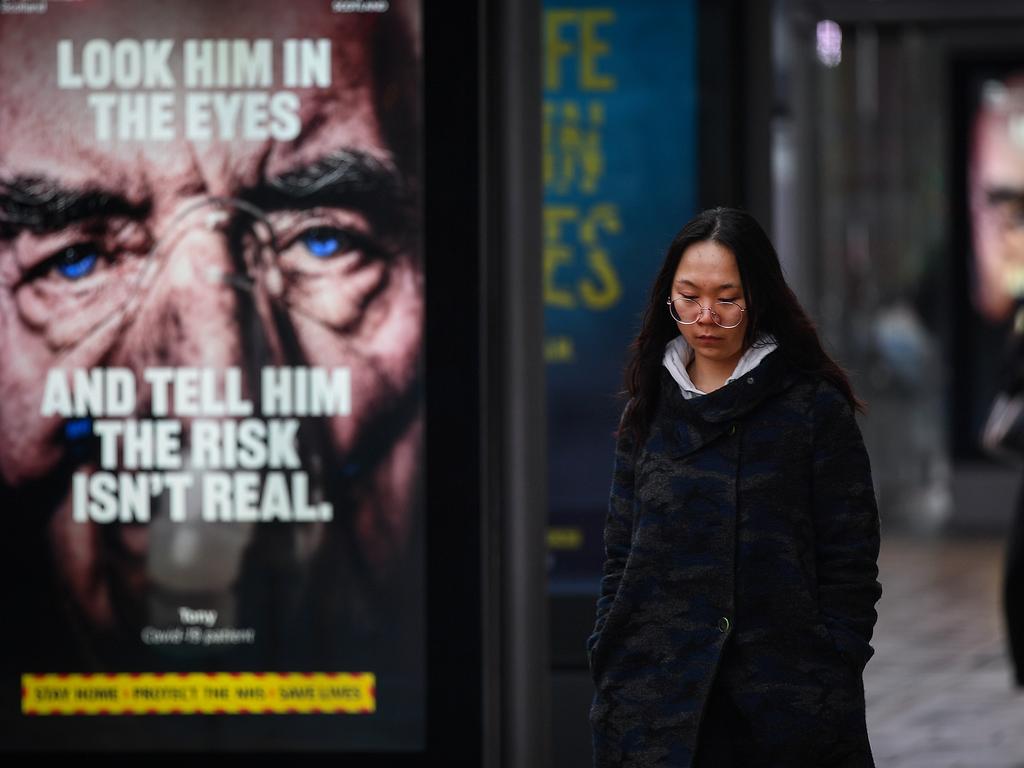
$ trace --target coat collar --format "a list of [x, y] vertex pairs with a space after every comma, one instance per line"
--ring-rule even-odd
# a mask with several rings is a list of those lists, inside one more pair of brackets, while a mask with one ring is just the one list
[[682, 395], [676, 382], [668, 371], [662, 367], [659, 408], [651, 434], [650, 450], [667, 452], [674, 455], [687, 455], [730, 430], [738, 420], [756, 408], [767, 399], [789, 388], [801, 376], [784, 357], [779, 349], [767, 355], [759, 365], [742, 377], [706, 395], [687, 400]]
[[[671, 374], [673, 378], [679, 385], [685, 399], [689, 399], [707, 394], [696, 387], [690, 378], [686, 367], [694, 358], [694, 350], [687, 342], [684, 336], [680, 334], [667, 344], [663, 358], [663, 365]], [[748, 374], [768, 355], [778, 347], [772, 335], [762, 334], [753, 345], [746, 350], [737, 362], [734, 370], [725, 383], [727, 384]]]

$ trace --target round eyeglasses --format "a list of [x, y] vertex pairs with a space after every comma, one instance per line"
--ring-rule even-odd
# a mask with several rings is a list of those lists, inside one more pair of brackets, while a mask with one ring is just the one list
[[708, 311], [714, 323], [722, 328], [729, 329], [737, 327], [742, 321], [745, 309], [734, 302], [726, 301], [719, 301], [708, 307], [704, 307], [696, 300], [684, 297], [671, 298], [666, 302], [671, 316], [676, 323], [687, 325], [697, 323], [704, 311]]
[[229, 287], [243, 297], [241, 311], [268, 326], [299, 317], [338, 332], [352, 327], [361, 318], [364, 305], [385, 282], [392, 252], [355, 228], [339, 223], [321, 208], [266, 212], [246, 200], [206, 196], [183, 208], [168, 222], [162, 235], [153, 242], [137, 225], [119, 223], [118, 237], [90, 239], [61, 250], [34, 279], [21, 281], [12, 288], [20, 313], [45, 329], [45, 338], [52, 350], [67, 354], [94, 335], [131, 325], [182, 250], [195, 247], [189, 239], [196, 229], [215, 234], [227, 249], [224, 264], [210, 264], [195, 276], [200, 280]]

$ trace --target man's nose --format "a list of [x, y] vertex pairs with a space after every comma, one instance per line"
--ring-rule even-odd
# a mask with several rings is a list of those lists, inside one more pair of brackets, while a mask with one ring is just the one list
[[155, 276], [145, 295], [140, 298], [140, 307], [130, 331], [135, 354], [144, 365], [206, 367], [217, 368], [239, 364], [241, 360], [243, 325], [251, 314], [241, 300], [233, 281], [236, 276], [236, 263], [224, 233], [216, 226], [190, 226], [187, 230], [170, 234], [155, 252]]

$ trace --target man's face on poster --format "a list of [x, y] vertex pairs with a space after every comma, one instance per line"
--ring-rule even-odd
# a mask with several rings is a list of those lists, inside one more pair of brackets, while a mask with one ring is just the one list
[[981, 103], [973, 122], [969, 178], [969, 200], [975, 264], [975, 305], [991, 321], [1003, 321], [1012, 311], [1015, 299], [1024, 295], [1024, 76], [1017, 75], [1003, 81], [989, 80], [982, 87]]
[[[17, 491], [67, 483], [73, 463], [64, 419], [40, 417], [41, 386], [51, 368], [123, 367], [135, 371], [140, 387], [139, 417], [148, 415], [142, 370], [153, 367], [241, 368], [251, 397], [260, 365], [349, 367], [352, 378], [352, 415], [330, 419], [324, 440], [328, 460], [356, 475], [380, 464], [395, 476], [394, 506], [374, 519], [355, 521], [368, 546], [381, 548], [380, 535], [400, 539], [408, 525], [400, 479], [417, 456], [406, 449], [400, 461], [382, 462], [419, 417], [418, 392], [423, 325], [422, 273], [416, 246], [412, 147], [394, 138], [414, 125], [407, 90], [415, 87], [414, 73], [404, 70], [412, 55], [375, 14], [332, 15], [328, 4], [270, 20], [244, 3], [153, 4], [148, 31], [138, 29], [139, 13], [126, 23], [100, 5], [92, 14], [55, 13], [0, 31], [3, 56], [0, 147], [0, 352], [4, 361], [0, 371], [0, 472], [4, 485]], [[287, 38], [332, 37], [331, 82], [328, 88], [297, 88], [301, 131], [293, 140], [97, 141], [84, 90], [59, 90], [55, 83], [57, 41], [70, 38], [79, 50], [87, 39], [174, 38], [178, 54], [185, 38], [260, 39], [273, 34], [275, 49]], [[123, 577], [130, 589], [143, 589], [144, 569], [121, 568], [119, 560], [143, 562], [151, 542], [146, 526], [103, 526], [71, 523], [69, 494], [60, 493], [54, 509], [19, 509], [19, 513], [47, 516], [57, 560], [81, 610], [98, 625], [113, 620], [109, 580]], [[400, 61], [387, 62], [379, 46], [389, 46]]]

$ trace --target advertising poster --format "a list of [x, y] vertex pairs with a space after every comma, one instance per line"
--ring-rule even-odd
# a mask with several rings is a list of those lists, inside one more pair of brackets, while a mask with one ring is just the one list
[[3, 0], [0, 10], [0, 501], [3, 512], [4, 669], [0, 742], [5, 749], [202, 750], [293, 749], [364, 751], [423, 749], [425, 732], [423, 283], [420, 192], [421, 39], [419, 3], [410, 1]]
[[1015, 315], [1024, 294], [1024, 81], [1024, 60], [1017, 54], [1006, 58], [968, 57], [954, 61], [952, 86], [953, 166], [953, 209], [960, 213], [951, 220], [954, 245], [947, 303], [958, 307], [957, 322], [948, 323], [951, 347], [958, 361], [951, 368], [952, 390], [951, 407], [954, 457], [960, 461], [977, 462], [992, 459], [981, 447], [981, 435], [993, 402], [1004, 379], [1004, 370], [1009, 358], [1009, 343]]
[[650, 286], [674, 234], [696, 211], [697, 4], [693, 2], [550, 0], [544, 3], [543, 210], [545, 337], [548, 406], [551, 587], [556, 592], [591, 593], [596, 589], [603, 559], [602, 532], [610, 484], [615, 430], [624, 402], [620, 397], [628, 346], [639, 329], [639, 316], [646, 304]]

